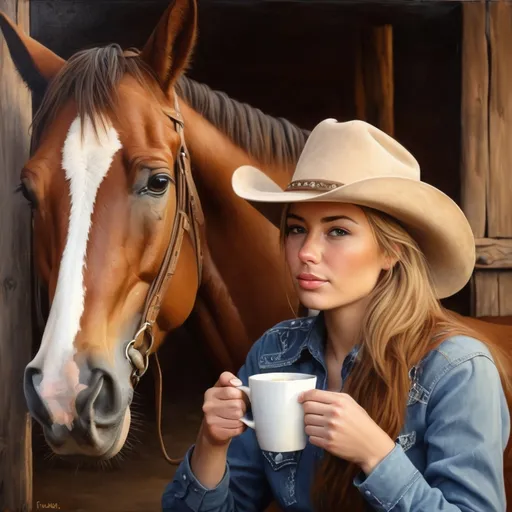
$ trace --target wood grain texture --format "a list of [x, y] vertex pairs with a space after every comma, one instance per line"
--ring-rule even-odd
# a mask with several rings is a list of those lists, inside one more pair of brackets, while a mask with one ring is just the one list
[[499, 277], [499, 307], [500, 317], [506, 317], [512, 315], [512, 271], [504, 271], [506, 270], [500, 272]]
[[500, 316], [499, 297], [499, 271], [481, 271], [474, 274], [474, 290], [475, 304], [474, 313], [476, 317], [487, 316]]
[[[25, 365], [29, 362], [31, 354], [31, 338], [30, 219], [29, 208], [22, 196], [14, 193], [19, 180], [19, 173], [29, 154], [29, 128], [32, 113], [30, 93], [17, 74], [2, 35], [0, 35], [0, 169], [1, 176], [0, 197], [0, 384], [0, 510], [27, 511], [32, 509], [32, 475], [31, 422], [28, 416], [23, 391], [23, 374]], [[29, 33], [29, 0], [0, 0], [0, 8]]]
[[510, 64], [510, 59], [512, 44], [512, 4], [508, 1], [489, 2], [489, 17], [491, 62], [490, 83], [489, 126], [489, 149], [490, 161], [489, 184], [487, 191], [487, 211], [488, 237], [512, 237], [512, 210], [511, 206], [512, 190], [512, 146], [511, 142], [512, 124], [512, 68]]
[[462, 4], [463, 24], [462, 49], [461, 120], [461, 206], [470, 223], [475, 237], [484, 237], [486, 224], [486, 193], [489, 177], [489, 149], [488, 116], [489, 72], [486, 30], [486, 3], [481, 1], [466, 3]]
[[476, 247], [476, 263], [475, 267], [478, 269], [512, 269], [512, 239], [502, 239], [479, 238], [475, 239]]

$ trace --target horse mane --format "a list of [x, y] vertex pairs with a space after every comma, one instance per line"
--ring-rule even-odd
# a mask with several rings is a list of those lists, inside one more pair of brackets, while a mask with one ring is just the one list
[[[106, 46], [87, 49], [75, 53], [65, 64], [56, 77], [52, 80], [34, 117], [32, 128], [32, 147], [38, 143], [44, 126], [50, 122], [67, 101], [74, 98], [80, 118], [90, 118], [96, 132], [99, 123], [104, 124], [107, 117], [111, 116], [115, 117], [118, 107], [117, 87], [124, 74], [128, 73], [144, 86], [157, 78], [150, 68], [136, 55], [127, 57], [118, 44], [111, 44]], [[247, 104], [236, 101], [223, 92], [214, 91], [205, 85], [183, 76], [177, 83], [176, 91], [189, 105], [250, 155], [263, 163], [275, 162], [281, 165], [295, 164], [309, 135], [308, 131], [301, 129], [285, 119], [272, 117]]]
[[269, 116], [258, 109], [229, 97], [226, 93], [212, 90], [209, 86], [195, 81], [183, 75], [178, 81], [176, 89], [179, 95], [188, 102], [190, 106], [220, 130], [235, 143], [261, 162], [267, 164], [273, 161], [281, 165], [294, 164], [298, 159], [310, 132], [306, 130], [301, 129], [284, 118]]

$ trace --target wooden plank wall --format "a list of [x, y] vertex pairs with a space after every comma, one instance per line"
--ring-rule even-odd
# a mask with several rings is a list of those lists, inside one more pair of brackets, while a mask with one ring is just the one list
[[482, 0], [463, 4], [462, 83], [461, 131], [462, 145], [462, 164], [461, 171], [462, 193], [462, 207], [472, 226], [476, 241], [477, 257], [472, 289], [473, 293], [472, 314], [478, 316], [501, 316], [512, 315], [512, 72], [509, 61], [512, 44], [512, 2]]
[[[29, 154], [29, 140], [28, 131], [32, 115], [30, 94], [15, 70], [3, 37], [0, 32], [0, 241], [0, 511], [32, 511], [32, 468], [31, 421], [27, 413], [23, 392], [23, 370], [30, 359], [32, 329], [31, 325], [30, 232], [30, 210], [21, 194], [13, 194], [19, 182], [19, 173]], [[28, 34], [29, 30], [29, 0], [0, 0], [0, 9], [17, 22]]]

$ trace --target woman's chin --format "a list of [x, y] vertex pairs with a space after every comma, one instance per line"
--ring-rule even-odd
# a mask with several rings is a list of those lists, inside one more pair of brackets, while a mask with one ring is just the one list
[[299, 299], [302, 305], [309, 310], [314, 310], [321, 311], [332, 308], [331, 302], [324, 297], [320, 297], [319, 294], [315, 294], [311, 292], [304, 292], [302, 289], [298, 294]]

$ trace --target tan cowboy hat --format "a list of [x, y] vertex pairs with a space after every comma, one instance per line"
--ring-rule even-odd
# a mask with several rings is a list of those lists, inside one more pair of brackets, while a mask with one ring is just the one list
[[284, 204], [298, 202], [344, 202], [370, 207], [386, 213], [398, 219], [420, 246], [429, 263], [438, 297], [445, 298], [459, 291], [470, 279], [475, 263], [475, 242], [471, 228], [464, 214], [454, 201], [438, 189], [420, 180], [420, 170], [418, 162], [402, 145], [377, 128], [363, 121], [338, 122], [333, 119], [327, 119], [318, 124], [310, 134], [296, 167], [292, 180], [284, 191], [259, 169], [246, 165], [236, 169], [232, 179], [232, 186], [237, 195], [247, 200], [274, 224], [279, 227]]

